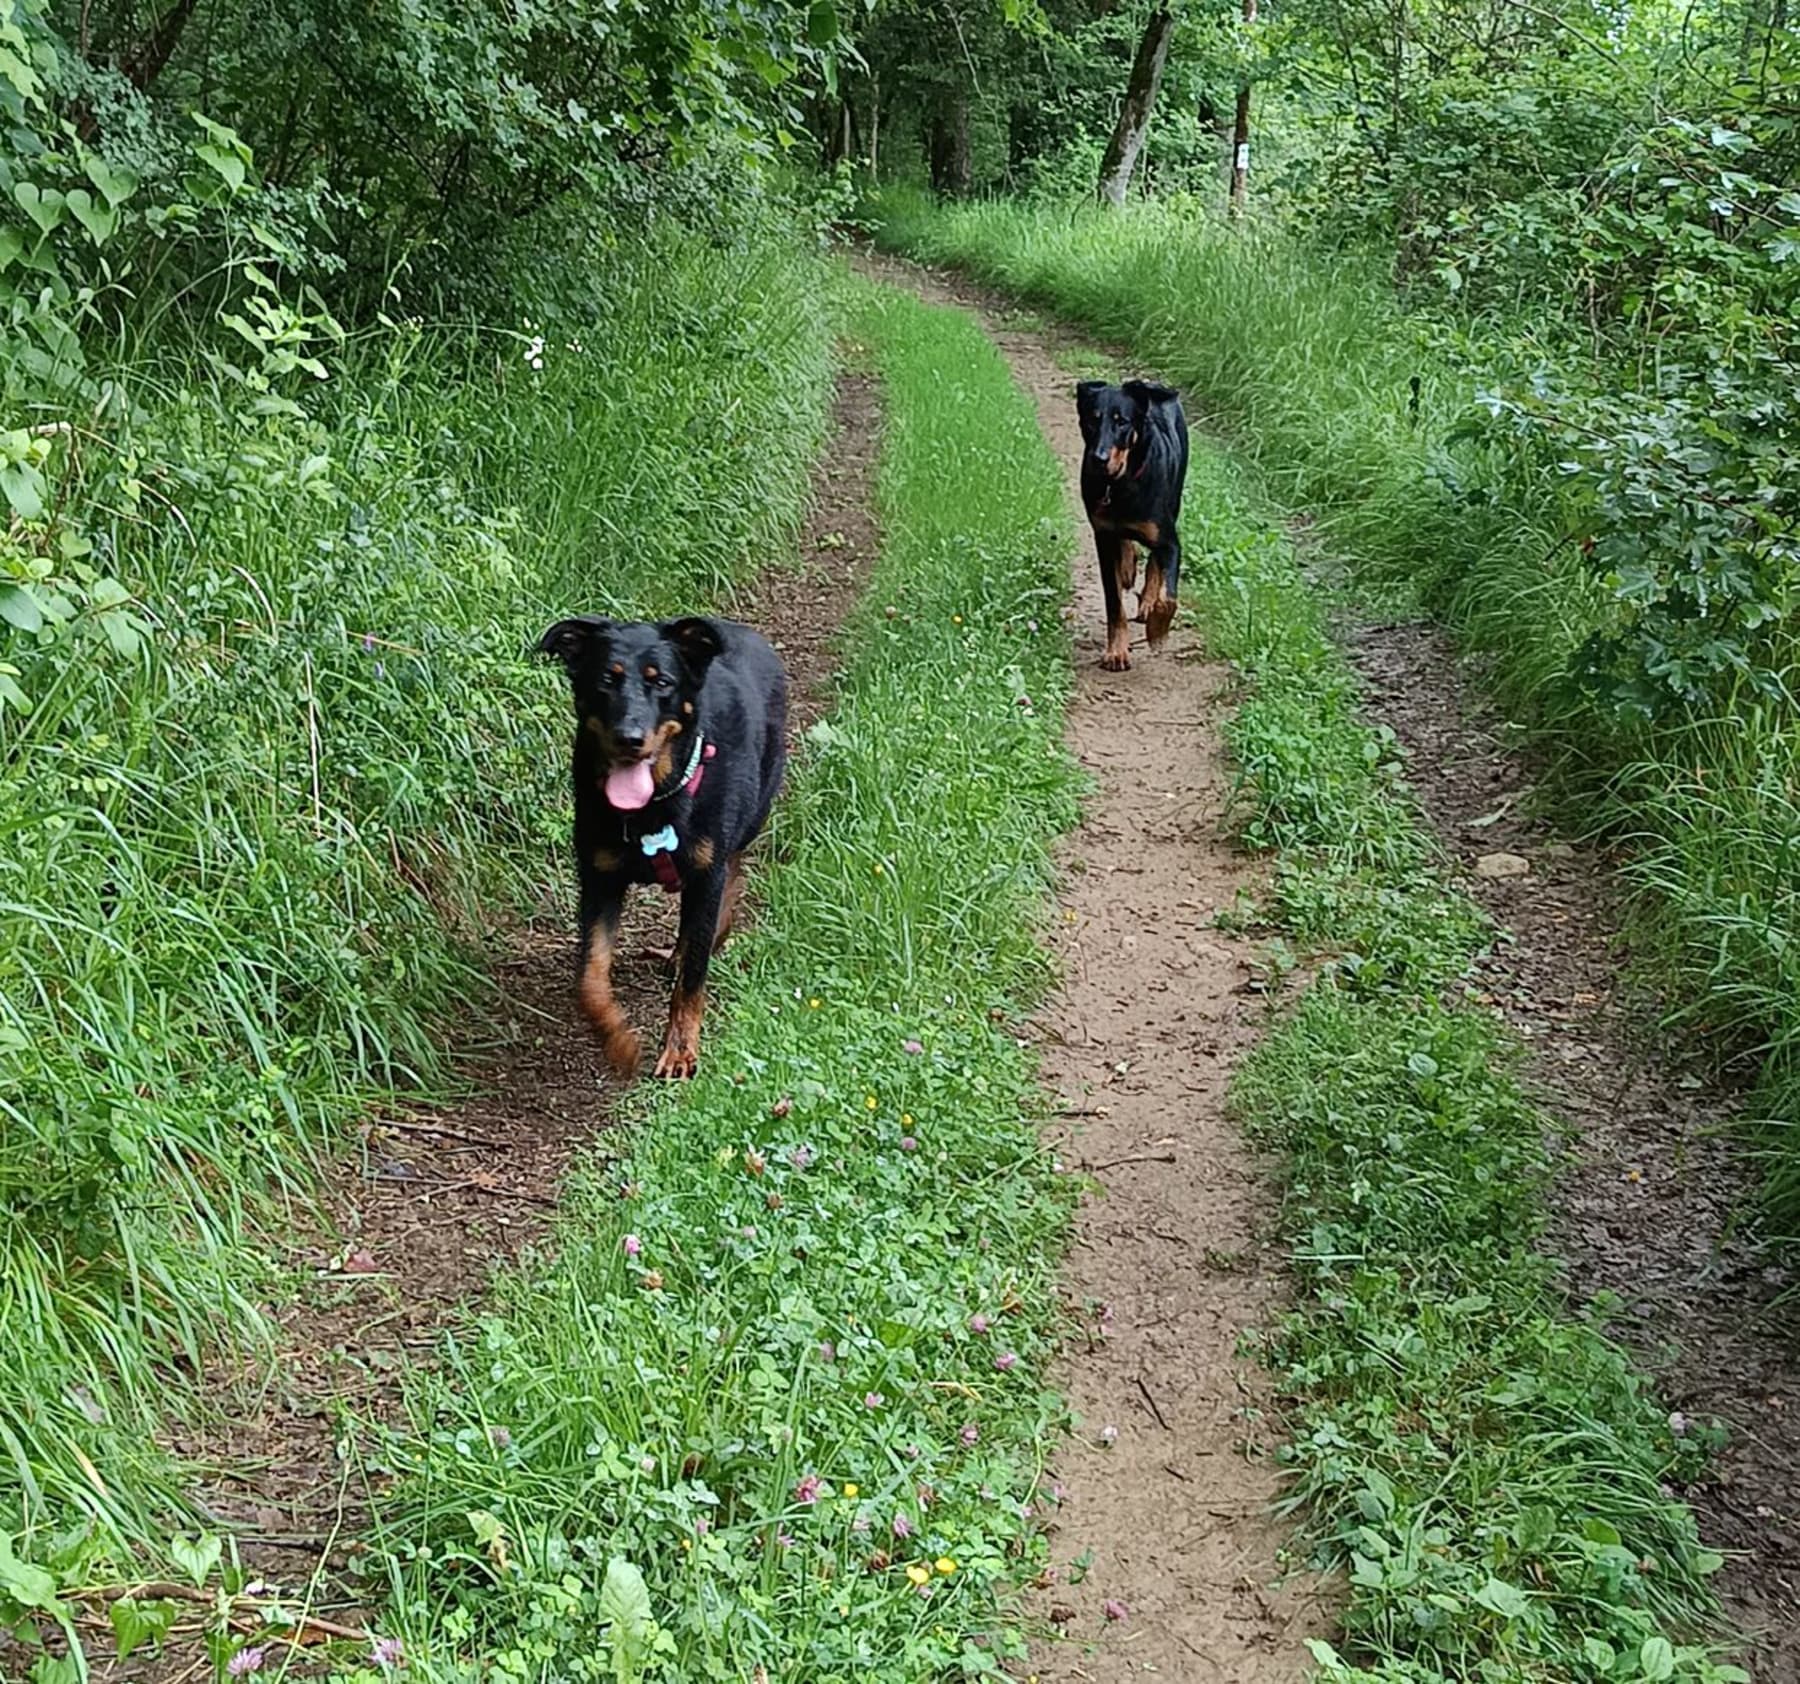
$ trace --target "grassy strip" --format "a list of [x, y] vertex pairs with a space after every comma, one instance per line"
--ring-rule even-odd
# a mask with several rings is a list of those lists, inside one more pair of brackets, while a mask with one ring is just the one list
[[1359, 720], [1355, 680], [1325, 631], [1319, 602], [1284, 534], [1252, 511], [1257, 499], [1218, 451], [1197, 440], [1184, 516], [1190, 605], [1214, 652], [1235, 664], [1247, 688], [1227, 735], [1242, 772], [1246, 839], [1278, 852], [1270, 910], [1279, 928], [1333, 957], [1240, 1071], [1234, 1098], [1248, 1125], [1285, 1155], [1284, 1228], [1293, 1246], [1300, 1302], [1273, 1345], [1274, 1368], [1293, 1409], [1293, 1503], [1310, 1511], [1324, 1553], [1349, 1569], [1341, 1654], [1318, 1646], [1327, 1676], [1392, 1683], [1744, 1679], [1703, 1643], [1715, 1606], [1707, 1581], [1720, 1559], [1700, 1546], [1691, 1514], [1668, 1490], [1697, 1459], [1601, 1326], [1571, 1314], [1564, 1281], [1541, 1250], [1549, 1127], [1522, 1096], [1498, 1021], [1465, 998], [1464, 980], [1489, 933], [1475, 908], [1446, 884], [1404, 784], [1392, 736]]
[[255, 1332], [254, 1258], [243, 1242], [308, 1175], [308, 1155], [376, 1089], [444, 1079], [439, 1028], [481, 989], [477, 948], [494, 908], [535, 912], [567, 844], [556, 825], [567, 710], [523, 651], [549, 618], [575, 607], [650, 610], [690, 604], [785, 550], [803, 504], [830, 383], [822, 264], [777, 242], [731, 253], [674, 238], [626, 254], [588, 254], [533, 357], [532, 333], [396, 327], [343, 348], [303, 416], [246, 417], [197, 359], [166, 406], [132, 414], [144, 506], [80, 511], [133, 591], [145, 644], [131, 659], [98, 637], [9, 643], [36, 707], [0, 718], [0, 1347], [0, 1532], [58, 1576], [87, 1580], [91, 1555], [158, 1534], [177, 1510], [173, 1479], [152, 1446], [175, 1361], [194, 1358], [223, 1328]]
[[1279, 851], [1272, 908], [1279, 926], [1333, 957], [1239, 1072], [1234, 1098], [1248, 1125], [1285, 1155], [1284, 1228], [1293, 1246], [1300, 1301], [1272, 1347], [1277, 1375], [1293, 1403], [1295, 1495], [1348, 1575], [1342, 1662], [1323, 1652], [1328, 1675], [1387, 1681], [1741, 1679], [1701, 1642], [1715, 1605], [1706, 1580], [1721, 1559], [1700, 1547], [1691, 1514], [1668, 1490], [1697, 1457], [1600, 1325], [1573, 1315], [1558, 1267], [1541, 1252], [1549, 1126], [1522, 1096], [1498, 1020], [1466, 999], [1463, 982], [1488, 933], [1474, 907], [1447, 885], [1402, 782], [1391, 735], [1359, 721], [1354, 679], [1326, 633], [1318, 600], [1284, 534], [1241, 511], [1251, 504], [1224, 459], [1202, 444], [1190, 475], [1191, 603], [1213, 650], [1236, 665], [1248, 688], [1227, 736], [1243, 772], [1247, 836]]
[[1055, 1259], [1070, 1198], [1038, 1143], [1033, 1059], [1003, 1026], [1048, 979], [1035, 936], [1055, 834], [1075, 819], [1076, 774], [1060, 742], [1070, 651], [1062, 620], [1068, 536], [1059, 472], [997, 353], [966, 317], [858, 286], [851, 331], [872, 343], [887, 395], [879, 506], [888, 536], [868, 600], [853, 620], [837, 710], [814, 730], [782, 818], [755, 928], [728, 952], [699, 1079], [678, 1091], [648, 1093], [620, 1160], [590, 1167], [556, 1229], [556, 1257], [501, 1282], [494, 1311], [457, 1342], [443, 1373], [419, 1384], [416, 1436], [391, 1450], [405, 1472], [380, 1534], [413, 1671], [435, 1678], [579, 1676], [870, 1681], [994, 1674], [1019, 1647], [1001, 1593], [1034, 1557], [1039, 1445], [1060, 1406], [1043, 1388]]
[[1227, 229], [1206, 218], [1152, 206], [1113, 218], [1008, 202], [938, 210], [919, 197], [885, 196], [883, 238], [918, 255], [956, 264], [1130, 347], [1226, 417], [1239, 447], [1284, 501], [1316, 518], [1335, 549], [1364, 574], [1407, 582], [1478, 652], [1511, 716], [1528, 725], [1567, 781], [1571, 823], [1605, 829], [1630, 842], [1627, 876], [1643, 893], [1639, 950], [1655, 954], [1685, 1020], [1730, 1050], [1756, 1049], [1761, 1077], [1747, 1114], [1761, 1119], [1774, 1231], [1800, 1232], [1800, 956], [1800, 788], [1788, 774], [1800, 754], [1800, 716], [1791, 705], [1744, 693], [1718, 716], [1634, 727], [1569, 681], [1575, 651], [1618, 610], [1571, 538], [1590, 516], [1561, 499], [1556, 475], [1527, 450], [1460, 438], [1476, 382], [1451, 366], [1397, 310], [1385, 273], [1346, 254], [1320, 254], [1271, 230]]

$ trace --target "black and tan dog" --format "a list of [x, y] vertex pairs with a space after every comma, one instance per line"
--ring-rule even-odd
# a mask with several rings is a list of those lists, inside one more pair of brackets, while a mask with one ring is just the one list
[[1176, 612], [1181, 553], [1177, 527], [1188, 461], [1188, 430], [1177, 392], [1164, 386], [1132, 379], [1118, 386], [1087, 380], [1076, 386], [1077, 413], [1085, 445], [1080, 478], [1083, 502], [1094, 533], [1107, 617], [1107, 639], [1101, 667], [1112, 672], [1129, 669], [1129, 634], [1120, 598], [1137, 583], [1137, 543], [1150, 552], [1136, 617], [1145, 623], [1148, 642], [1153, 648], [1165, 639]]
[[573, 753], [575, 856], [580, 888], [580, 1005], [601, 1036], [609, 1062], [626, 1076], [637, 1069], [640, 1042], [613, 996], [612, 970], [624, 900], [631, 885], [655, 883], [681, 895], [675, 989], [657, 1077], [686, 1078], [695, 1072], [709, 959], [730, 931], [742, 887], [741, 854], [763, 827], [780, 787], [786, 763], [787, 680], [777, 654], [757, 632], [731, 622], [693, 617], [654, 625], [584, 617], [563, 620], [545, 632], [538, 649], [561, 660], [570, 680], [577, 719]]

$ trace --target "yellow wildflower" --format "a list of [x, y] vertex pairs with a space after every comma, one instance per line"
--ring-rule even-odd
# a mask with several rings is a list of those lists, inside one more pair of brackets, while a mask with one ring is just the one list
[[915, 1563], [907, 1567], [906, 1575], [910, 1582], [916, 1586], [922, 1586], [928, 1583], [932, 1576], [929, 1568]]
[[954, 1559], [947, 1557], [939, 1557], [934, 1564], [938, 1573], [947, 1576], [954, 1573], [958, 1565]]
[[865, 1108], [870, 1111], [875, 1111], [878, 1107], [878, 1101], [876, 1095], [870, 1094], [865, 1097]]
[[842, 1494], [844, 1498], [853, 1500], [859, 1496], [859, 1486], [854, 1483], [846, 1483], [842, 1488]]

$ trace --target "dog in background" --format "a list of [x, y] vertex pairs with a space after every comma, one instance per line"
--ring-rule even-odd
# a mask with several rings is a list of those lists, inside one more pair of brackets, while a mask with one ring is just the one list
[[1109, 672], [1129, 669], [1129, 637], [1121, 596], [1137, 584], [1139, 542], [1149, 551], [1137, 613], [1152, 649], [1165, 640], [1176, 611], [1181, 554], [1177, 525], [1188, 462], [1188, 432], [1178, 393], [1163, 385], [1130, 379], [1117, 387], [1096, 381], [1082, 381], [1076, 388], [1077, 413], [1085, 445], [1079, 485], [1097, 549], [1107, 620], [1106, 648], [1100, 665]]
[[681, 897], [675, 962], [676, 980], [657, 1077], [683, 1079], [695, 1074], [709, 961], [732, 927], [742, 886], [741, 853], [760, 833], [781, 785], [786, 763], [787, 679], [779, 657], [759, 633], [733, 622], [691, 617], [652, 625], [581, 617], [562, 620], [543, 634], [538, 651], [561, 661], [571, 686], [577, 723], [573, 746], [574, 849], [580, 892], [579, 1005], [600, 1035], [609, 1062], [624, 1076], [636, 1073], [641, 1045], [613, 993], [612, 972], [624, 902], [631, 885], [653, 883]]

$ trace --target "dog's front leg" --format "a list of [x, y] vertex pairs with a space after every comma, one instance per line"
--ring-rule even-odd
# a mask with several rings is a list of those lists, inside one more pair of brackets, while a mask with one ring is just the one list
[[685, 1079], [693, 1076], [697, 1067], [700, 1029], [708, 970], [717, 935], [727, 872], [722, 862], [689, 877], [682, 894], [676, 955], [677, 980], [672, 999], [665, 1044], [654, 1073], [661, 1079]]
[[1105, 671], [1123, 671], [1129, 669], [1129, 632], [1121, 601], [1120, 578], [1124, 550], [1128, 542], [1116, 533], [1095, 528], [1094, 535], [1100, 570], [1107, 625], [1106, 647], [1100, 664]]
[[628, 1078], [636, 1073], [640, 1057], [639, 1037], [626, 1020], [612, 990], [612, 973], [625, 890], [624, 880], [588, 869], [583, 870], [581, 886], [581, 964], [578, 989], [581, 1009], [600, 1035], [606, 1058], [616, 1071]]

